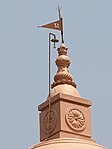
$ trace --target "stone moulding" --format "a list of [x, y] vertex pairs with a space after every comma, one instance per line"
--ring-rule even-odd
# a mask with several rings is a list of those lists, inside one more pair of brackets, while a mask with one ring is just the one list
[[[61, 93], [58, 93], [58, 94], [52, 97], [51, 100], [51, 104], [52, 104], [58, 101], [59, 100], [63, 100], [61, 101], [65, 100], [63, 101], [70, 101], [68, 102], [79, 104], [84, 106], [87, 107], [91, 106], [91, 101], [86, 99], [81, 99], [83, 98], [76, 97], [69, 95]], [[47, 106], [48, 108], [48, 100], [46, 100], [46, 101], [38, 106], [38, 110], [40, 111], [44, 110]]]
[[[72, 138], [59, 138], [61, 139], [57, 139], [46, 141], [44, 141], [38, 144], [36, 144], [30, 148], [28, 149], [38, 149], [36, 148], [45, 149], [53, 149], [53, 148], [57, 149], [62, 148], [66, 149], [70, 147], [73, 148], [82, 149], [87, 149], [85, 148], [91, 149], [89, 148], [94, 149], [107, 149], [101, 145], [97, 144], [96, 142], [84, 140], [83, 139], [79, 139], [75, 138], [76, 139]], [[82, 145], [82, 148], [81, 147]]]

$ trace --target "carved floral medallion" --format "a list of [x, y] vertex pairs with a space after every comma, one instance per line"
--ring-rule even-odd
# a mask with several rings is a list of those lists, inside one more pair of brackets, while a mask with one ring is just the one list
[[53, 131], [56, 125], [57, 114], [55, 110], [56, 109], [51, 109], [50, 112], [48, 110], [46, 113], [43, 120], [43, 129], [45, 133], [49, 133]]
[[85, 117], [83, 113], [79, 110], [75, 108], [69, 108], [66, 113], [66, 120], [68, 124], [68, 126], [72, 128], [73, 130], [77, 131], [81, 131], [85, 129]]

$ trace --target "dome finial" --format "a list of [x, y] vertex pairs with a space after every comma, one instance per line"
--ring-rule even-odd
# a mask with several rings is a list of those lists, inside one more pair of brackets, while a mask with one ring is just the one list
[[74, 81], [73, 83], [73, 79], [72, 76], [69, 71], [68, 68], [71, 62], [70, 61], [69, 57], [67, 56], [67, 52], [68, 48], [65, 47], [64, 43], [62, 43], [60, 47], [60, 48], [57, 49], [58, 53], [58, 56], [55, 62], [58, 68], [58, 70], [55, 76], [54, 77], [54, 81], [56, 82], [53, 82], [52, 87], [52, 88], [60, 84], [67, 84], [71, 85], [76, 88], [76, 85]]

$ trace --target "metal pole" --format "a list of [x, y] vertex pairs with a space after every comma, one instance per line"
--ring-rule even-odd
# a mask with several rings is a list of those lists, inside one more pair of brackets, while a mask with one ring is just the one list
[[56, 39], [56, 35], [52, 33], [49, 33], [49, 48], [48, 57], [49, 63], [48, 61], [49, 65], [49, 74], [48, 78], [49, 82], [49, 98], [50, 96], [50, 90], [51, 86], [50, 88], [51, 78], [51, 35], [54, 36], [55, 40]]
[[61, 21], [61, 28], [62, 26], [61, 33], [62, 43], [64, 43], [63, 30], [63, 18], [61, 16], [61, 12], [60, 12], [62, 7], [57, 6], [59, 7], [57, 9], [59, 14], [59, 18]]
[[50, 49], [51, 47], [50, 42], [51, 44], [50, 39], [51, 41], [50, 37], [51, 33], [49, 33], [49, 50], [48, 54], [49, 66], [49, 74], [48, 78], [49, 82], [49, 99], [50, 97], [50, 81], [51, 75], [50, 77], [51, 73], [51, 54]]
[[62, 43], [64, 43], [63, 30], [63, 20], [64, 19], [60, 18], [61, 19], [61, 23], [62, 29], [61, 31]]
[[[49, 60], [48, 65], [49, 65], [48, 68], [49, 66], [48, 70], [49, 68], [48, 76], [48, 80], [49, 84], [48, 82], [49, 86], [49, 93], [48, 102], [49, 110], [49, 114], [48, 118], [49, 126], [50, 127], [50, 119], [51, 105], [50, 94], [50, 90], [51, 86], [50, 88], [51, 84], [51, 35], [55, 37], [53, 38], [56, 38], [55, 34], [49, 33], [49, 44], [48, 57], [48, 62]], [[47, 140], [49, 137], [50, 133], [48, 133]], [[49, 129], [50, 129], [51, 128], [49, 128]]]
[[[50, 127], [50, 113], [51, 109], [50, 96], [50, 79], [51, 75], [50, 77], [51, 71], [51, 65], [50, 67], [51, 63], [51, 51], [50, 53], [51, 44], [50, 39], [51, 41], [50, 36], [51, 34], [49, 32], [49, 48], [48, 55], [48, 59], [49, 63], [48, 61], [49, 65], [48, 63], [49, 67], [48, 65], [49, 69], [49, 73], [48, 71], [49, 75], [48, 74], [49, 87], [49, 95], [48, 99], [49, 109], [48, 121], [49, 125], [48, 128], [49, 126], [48, 130]], [[49, 138], [49, 134], [48, 132], [47, 139]]]

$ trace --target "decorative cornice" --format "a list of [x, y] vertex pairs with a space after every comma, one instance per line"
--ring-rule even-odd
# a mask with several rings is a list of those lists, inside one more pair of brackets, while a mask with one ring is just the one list
[[[58, 102], [59, 100], [68, 102], [80, 105], [87, 107], [90, 107], [91, 105], [91, 101], [87, 99], [83, 99], [78, 97], [76, 97], [69, 95], [61, 93], [58, 93], [58, 94], [51, 98], [51, 104]], [[38, 106], [38, 109], [39, 111], [43, 111], [47, 106], [48, 108], [48, 103], [49, 105], [48, 100], [46, 100], [46, 101]]]

